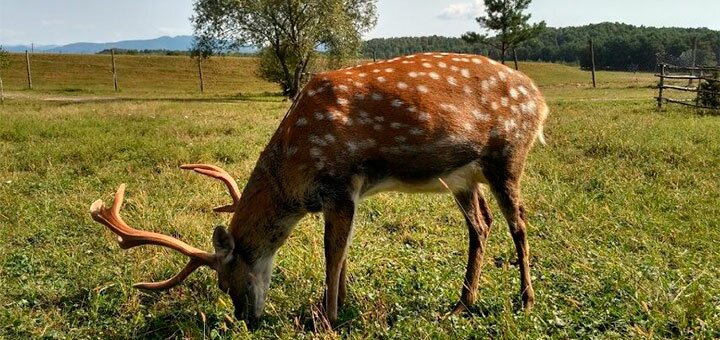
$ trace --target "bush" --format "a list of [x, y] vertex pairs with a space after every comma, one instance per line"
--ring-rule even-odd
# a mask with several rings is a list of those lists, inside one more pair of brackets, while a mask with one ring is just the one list
[[699, 104], [703, 106], [715, 109], [720, 109], [720, 77], [718, 71], [715, 71], [710, 78], [712, 80], [701, 80], [699, 87], [700, 90], [703, 91], [698, 94]]

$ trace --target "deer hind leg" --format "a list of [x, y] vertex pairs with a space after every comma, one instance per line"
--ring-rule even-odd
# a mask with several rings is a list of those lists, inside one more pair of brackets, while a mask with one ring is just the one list
[[325, 221], [325, 232], [324, 241], [325, 245], [326, 275], [325, 309], [328, 319], [332, 322], [337, 320], [338, 311], [338, 307], [345, 297], [346, 292], [345, 277], [347, 252], [350, 240], [355, 210], [355, 203], [350, 197], [346, 198], [340, 198], [334, 197], [332, 202], [323, 202], [323, 210]]
[[476, 299], [486, 245], [486, 241], [489, 234], [492, 222], [492, 216], [480, 186], [476, 184], [470, 190], [454, 194], [464, 216], [469, 233], [469, 239], [468, 262], [460, 300], [455, 307], [452, 313], [457, 314], [464, 312], [475, 303]]
[[518, 177], [504, 175], [508, 172], [501, 171], [497, 171], [503, 175], [495, 176], [485, 175], [487, 176], [491, 187], [505, 218], [508, 223], [510, 232], [513, 239], [518, 257], [519, 268], [521, 283], [521, 290], [522, 302], [524, 309], [529, 311], [533, 307], [534, 301], [534, 292], [531, 281], [529, 262], [529, 248], [526, 231], [527, 221], [524, 207], [521, 202], [520, 196], [519, 181]]

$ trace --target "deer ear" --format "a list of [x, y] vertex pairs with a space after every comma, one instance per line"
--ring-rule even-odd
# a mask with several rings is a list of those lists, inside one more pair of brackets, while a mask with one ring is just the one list
[[234, 241], [231, 235], [226, 231], [225, 227], [221, 226], [217, 226], [214, 231], [213, 236], [213, 244], [215, 249], [215, 253], [225, 255], [232, 253], [234, 246]]

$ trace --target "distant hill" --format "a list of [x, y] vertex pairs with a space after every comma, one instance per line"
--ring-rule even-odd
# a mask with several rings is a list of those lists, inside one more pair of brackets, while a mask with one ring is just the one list
[[35, 45], [34, 47], [30, 45], [0, 45], [5, 50], [9, 52], [15, 52], [13, 53], [20, 52], [29, 51], [33, 50], [37, 52], [58, 47], [58, 45]]
[[[114, 48], [124, 50], [134, 50], [141, 51], [145, 50], [158, 51], [162, 50], [167, 51], [188, 51], [192, 46], [194, 36], [184, 35], [172, 37], [166, 36], [153, 39], [139, 40], [128, 40], [104, 43], [95, 43], [81, 42], [64, 45], [35, 45], [33, 50], [37, 53], [61, 53], [84, 54], [93, 54]], [[4, 49], [10, 52], [23, 52], [26, 50], [31, 50], [31, 46], [27, 45], [16, 45], [14, 46], [3, 46]], [[249, 46], [240, 48], [240, 53], [253, 53], [257, 52], [257, 48]]]
[[43, 51], [50, 53], [96, 53], [106, 49], [115, 48], [121, 49], [150, 50], [184, 51], [190, 49], [192, 45], [193, 36], [178, 36], [174, 37], [164, 36], [158, 38], [146, 40], [130, 40], [106, 43], [77, 43], [51, 48]]

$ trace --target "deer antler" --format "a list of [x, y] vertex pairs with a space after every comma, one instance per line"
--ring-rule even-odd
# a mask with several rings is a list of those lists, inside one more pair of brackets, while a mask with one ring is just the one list
[[102, 200], [97, 200], [91, 205], [90, 212], [93, 219], [109, 228], [114, 233], [118, 235], [118, 243], [122, 249], [127, 249], [142, 245], [157, 245], [173, 249], [182, 253], [190, 258], [189, 263], [177, 274], [173, 277], [167, 280], [159, 282], [146, 282], [135, 284], [133, 287], [152, 290], [162, 290], [172, 288], [183, 281], [195, 270], [199, 267], [204, 265], [216, 269], [217, 263], [214, 255], [191, 246], [175, 238], [157, 233], [139, 230], [133, 228], [124, 222], [120, 215], [120, 211], [124, 197], [125, 184], [121, 184], [115, 195], [113, 203], [110, 208], [105, 207]]
[[217, 207], [212, 210], [216, 212], [226, 212], [233, 213], [240, 199], [241, 194], [236, 182], [231, 175], [221, 168], [213, 165], [205, 164], [186, 164], [180, 166], [181, 169], [188, 170], [192, 170], [198, 173], [221, 180], [226, 185], [233, 200], [232, 204]]

